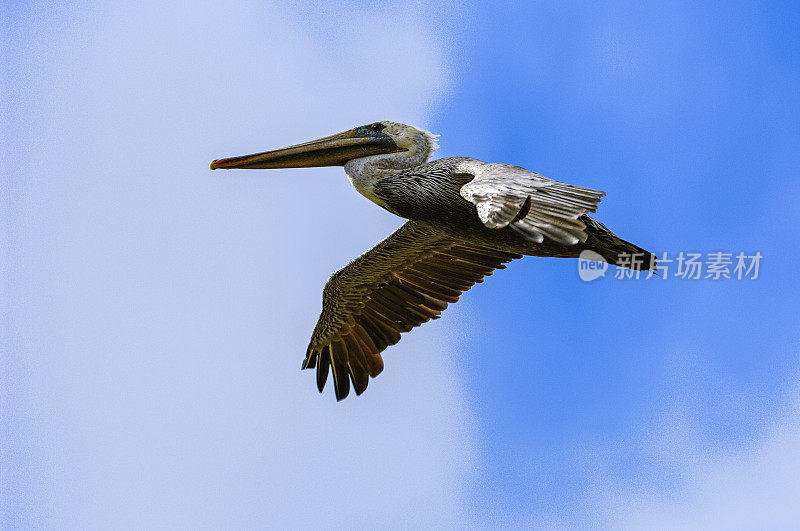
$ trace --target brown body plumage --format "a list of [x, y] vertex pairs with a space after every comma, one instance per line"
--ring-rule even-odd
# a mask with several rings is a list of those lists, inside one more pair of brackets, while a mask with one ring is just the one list
[[302, 368], [316, 368], [317, 385], [321, 392], [331, 371], [338, 401], [348, 395], [351, 382], [358, 395], [383, 368], [382, 351], [399, 340], [401, 334], [437, 316], [465, 291], [504, 264], [525, 255], [555, 257], [577, 257], [583, 250], [593, 250], [612, 264], [643, 269], [655, 269], [655, 258], [649, 252], [621, 239], [590, 216], [605, 193], [551, 180], [518, 166], [485, 163], [472, 158], [456, 157], [425, 162], [436, 147], [435, 136], [411, 126], [386, 121], [364, 126], [320, 140], [265, 153], [214, 161], [210, 168], [268, 168], [343, 165], [354, 187], [373, 202], [409, 221], [381, 243], [332, 275], [323, 290], [323, 309], [311, 339]]

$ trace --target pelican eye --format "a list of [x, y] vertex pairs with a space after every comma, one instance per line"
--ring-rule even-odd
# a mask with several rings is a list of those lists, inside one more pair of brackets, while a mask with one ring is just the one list
[[370, 129], [373, 131], [379, 132], [383, 130], [386, 126], [382, 123], [378, 122], [370, 125]]

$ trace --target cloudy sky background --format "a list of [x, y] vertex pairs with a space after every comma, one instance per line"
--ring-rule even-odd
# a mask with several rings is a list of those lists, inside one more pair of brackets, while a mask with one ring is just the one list
[[[793, 527], [800, 518], [800, 397], [796, 300], [800, 179], [800, 10], [787, 1], [655, 6], [616, 1], [597, 5], [538, 2], [531, 7], [357, 2], [326, 10], [309, 3], [163, 4], [143, 2], [133, 5], [4, 3], [2, 17], [2, 127], [0, 369], [0, 526], [4, 527], [315, 527], [458, 527]], [[597, 216], [617, 233], [654, 251], [760, 252], [765, 256], [756, 281], [579, 281], [575, 261], [525, 259], [479, 285], [437, 321], [415, 331], [385, 353], [386, 369], [363, 396], [336, 404], [331, 393], [316, 394], [312, 374], [298, 371], [328, 274], [373, 245], [401, 222], [352, 191], [340, 168], [210, 173], [210, 159], [290, 144], [380, 119], [402, 120], [442, 134], [440, 156], [464, 155], [519, 164], [555, 178], [608, 191]]]

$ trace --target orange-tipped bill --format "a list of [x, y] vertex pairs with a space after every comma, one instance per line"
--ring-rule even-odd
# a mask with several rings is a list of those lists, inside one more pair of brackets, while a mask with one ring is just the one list
[[236, 157], [214, 160], [210, 165], [210, 169], [265, 169], [334, 166], [342, 166], [350, 160], [371, 155], [397, 152], [406, 150], [398, 147], [392, 138], [384, 134], [357, 136], [358, 131], [354, 129], [348, 131], [309, 142], [271, 151]]

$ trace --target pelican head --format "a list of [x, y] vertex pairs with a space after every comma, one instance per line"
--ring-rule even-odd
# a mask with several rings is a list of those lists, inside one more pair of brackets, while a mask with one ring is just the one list
[[210, 169], [265, 169], [334, 166], [347, 166], [352, 161], [361, 164], [374, 164], [387, 168], [408, 168], [416, 166], [426, 161], [437, 147], [436, 135], [409, 125], [388, 121], [381, 121], [358, 127], [316, 140], [279, 149], [248, 155], [214, 160], [210, 165]]

